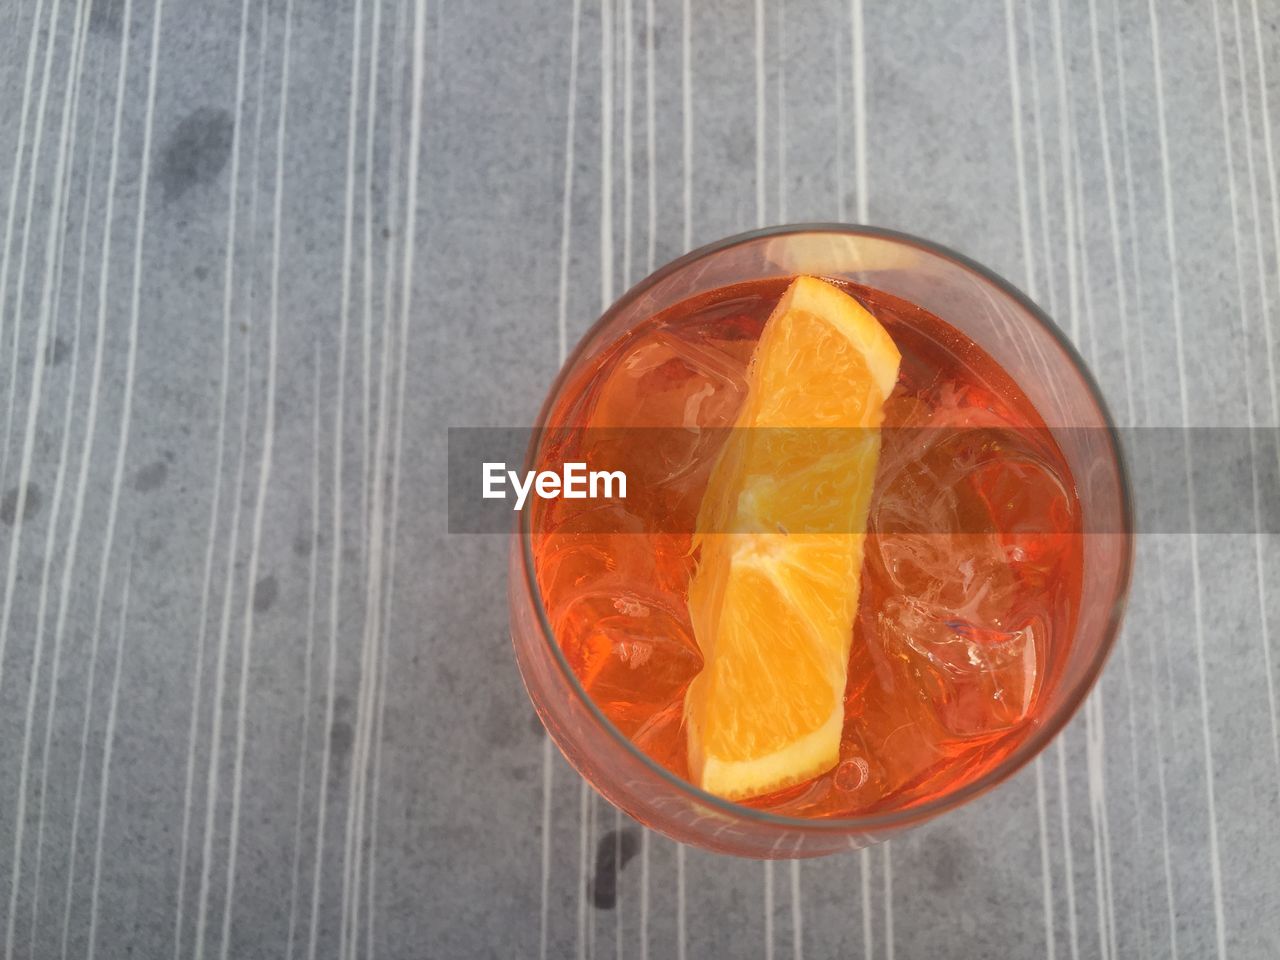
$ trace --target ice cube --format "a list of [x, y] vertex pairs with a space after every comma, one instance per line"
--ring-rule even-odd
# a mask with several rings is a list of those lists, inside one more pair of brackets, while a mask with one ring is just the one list
[[932, 719], [953, 736], [985, 736], [1019, 724], [1030, 713], [1053, 641], [1047, 626], [1057, 621], [1061, 574], [1070, 552], [1078, 549], [1076, 500], [1043, 451], [1045, 431], [1015, 428], [990, 411], [953, 405], [935, 409], [925, 431], [886, 432], [884, 457], [870, 520], [867, 553], [873, 608], [863, 621], [882, 680], [915, 690]]
[[1035, 608], [1036, 595], [1026, 592], [1000, 538], [994, 534], [896, 534], [871, 538], [868, 561], [881, 568], [891, 587], [863, 623], [875, 638], [869, 649], [880, 673], [892, 673], [891, 683], [905, 690], [914, 689], [937, 721], [949, 734], [966, 737], [990, 734], [1018, 724], [1027, 716], [1037, 691], [1045, 645], [1046, 612]]
[[702, 667], [702, 659], [692, 635], [687, 613], [681, 608], [672, 608], [663, 596], [644, 587], [644, 581], [628, 576], [625, 581], [617, 577], [599, 579], [590, 591], [580, 593], [564, 603], [553, 622], [569, 664], [595, 702], [603, 709], [629, 737], [654, 715], [682, 701], [685, 688]]
[[732, 422], [746, 394], [745, 363], [707, 343], [684, 338], [667, 331], [658, 331], [628, 353], [609, 371], [600, 387], [592, 414], [592, 425], [603, 427], [681, 427], [690, 428], [726, 426]]
[[683, 696], [675, 698], [665, 707], [643, 721], [632, 735], [633, 742], [652, 759], [678, 776], [688, 778], [687, 764], [688, 758], [682, 731], [683, 719]]
[[[692, 533], [709, 472], [745, 397], [744, 362], [698, 340], [683, 339], [662, 330], [650, 333], [619, 360], [602, 368], [587, 428], [556, 433], [546, 455], [554, 462], [585, 462], [590, 470], [621, 471], [627, 478], [626, 502], [610, 506], [588, 501], [559, 501], [542, 509], [548, 521], [539, 530], [559, 529], [569, 517], [576, 532], [642, 532], [668, 538]], [[688, 541], [674, 545], [674, 557], [689, 553]]]

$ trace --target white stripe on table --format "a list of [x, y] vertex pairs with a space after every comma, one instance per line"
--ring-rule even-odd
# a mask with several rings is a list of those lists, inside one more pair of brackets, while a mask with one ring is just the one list
[[[100, 579], [90, 644], [90, 665], [86, 691], [83, 701], [85, 705], [68, 850], [68, 863], [61, 947], [62, 959], [66, 957], [70, 929], [81, 806], [87, 761], [87, 749], [96, 676], [102, 611], [119, 488], [118, 482], [113, 487], [103, 551], [99, 563]], [[116, 184], [118, 180], [120, 146], [125, 85], [128, 67], [129, 44], [121, 40], [106, 203], [103, 219], [102, 254], [98, 287], [99, 302], [95, 364], [91, 397], [91, 425], [96, 417], [96, 402], [100, 377], [103, 343], [105, 339], [110, 274], [110, 254]], [[136, 358], [136, 323], [131, 331], [125, 392], [131, 392], [131, 380]], [[124, 0], [122, 38], [128, 38], [132, 20], [132, 0]], [[122, 432], [127, 440], [128, 406], [122, 411]], [[117, 449], [117, 477], [123, 465], [123, 449]]]
[[[61, 260], [66, 230], [64, 206], [70, 169], [74, 164], [75, 116], [78, 105], [87, 23], [87, 8], [82, 2], [77, 8], [64, 85], [58, 151], [48, 225], [38, 333], [18, 484], [19, 495], [15, 507], [15, 529], [23, 522], [44, 372], [51, 326], [56, 317], [54, 289], [61, 290]], [[5, 937], [5, 958], [12, 957], [24, 846], [28, 778], [36, 707], [45, 646], [43, 640], [48, 607], [48, 588], [56, 542], [57, 525], [66, 473], [74, 390], [74, 370], [69, 380], [51, 516], [47, 526], [30, 673], [26, 700], [15, 812], [11, 879]], [[2, 628], [7, 635], [10, 595], [6, 589]]]
[[[1188, 495], [1188, 520], [1195, 634], [1195, 645], [1205, 770], [1209, 851], [1214, 910], [1217, 953], [1220, 960], [1226, 957], [1225, 921], [1214, 784], [1215, 778], [1204, 650], [1204, 630], [1196, 527], [1195, 488], [1190, 449], [1188, 444], [1184, 448], [1184, 466]], [[1191, 426], [1183, 334], [1180, 280], [1164, 92], [1159, 29], [1154, 0], [1148, 1], [1157, 114], [1157, 122], [1167, 244], [1170, 267], [1172, 309], [1181, 414], [1184, 428]]]
[[[95, 406], [82, 444], [66, 550], [55, 620], [48, 695], [44, 719], [44, 733], [41, 751], [34, 867], [31, 883], [32, 895], [30, 936], [28, 953], [35, 957], [39, 915], [48, 789], [49, 766], [62, 656], [62, 645], [68, 608], [71, 576], [77, 552], [89, 463], [88, 448], [96, 416]], [[84, 196], [81, 208], [81, 223], [75, 293], [72, 353], [68, 378], [67, 412], [63, 427], [64, 442], [69, 439], [74, 393], [79, 370], [85, 276], [87, 271], [87, 244], [97, 156], [97, 141], [103, 85], [99, 82], [94, 85], [94, 109], [90, 132], [90, 149], [86, 166]], [[102, 72], [99, 58], [98, 81]], [[93, 407], [92, 395], [87, 402]], [[51, 518], [51, 528], [57, 527]], [[78, 110], [79, 93], [75, 102]]]
[[[18, 269], [15, 286], [13, 326], [3, 438], [0, 442], [0, 484], [7, 476], [9, 450], [15, 403], [24, 304], [25, 282], [34, 205], [40, 169], [40, 161], [47, 102], [53, 62], [58, 39], [61, 0], [54, 0], [49, 16], [29, 169], [30, 173], [22, 228]], [[10, 239], [16, 202], [16, 194], [11, 202], [6, 224], [6, 235], [3, 265], [0, 269], [0, 343], [3, 342], [3, 311], [8, 292], [7, 284], [9, 267]], [[14, 180], [10, 190], [16, 193], [17, 178], [21, 169], [21, 148], [26, 127], [19, 134], [19, 151], [16, 155]], [[8, 632], [0, 628], [0, 679], [3, 672], [4, 648]], [[20, 488], [17, 515], [19, 519], [24, 511], [26, 491], [24, 486]], [[16, 524], [10, 559], [11, 568], [19, 539], [20, 524]], [[27, 85], [24, 89], [24, 116], [31, 78], [29, 59]], [[33, 23], [33, 44], [39, 19], [38, 14]]]
[[117, 646], [102, 753], [96, 834], [91, 882], [91, 893], [86, 960], [93, 960], [96, 953], [96, 939], [99, 911], [100, 885], [103, 860], [103, 842], [106, 831], [106, 818], [109, 798], [111, 765], [118, 711], [120, 685], [124, 658], [131, 579], [132, 547], [126, 568], [117, 631]]

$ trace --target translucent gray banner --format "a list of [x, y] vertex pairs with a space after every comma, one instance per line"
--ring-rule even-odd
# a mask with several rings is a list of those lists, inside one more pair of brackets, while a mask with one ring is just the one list
[[[882, 428], [877, 494], [871, 505], [871, 530], [877, 533], [1123, 533], [1123, 509], [1090, 509], [1088, 497], [1074, 495], [1090, 474], [1111, 472], [1109, 453], [1117, 443], [1129, 478], [1133, 531], [1149, 533], [1280, 534], [1280, 431], [1273, 427], [1127, 428], [1114, 432], [1068, 428]], [[869, 437], [859, 429], [764, 429], [602, 428], [545, 430], [499, 427], [451, 427], [448, 431], [448, 531], [456, 534], [508, 533], [521, 521], [534, 532], [681, 534], [693, 532], [709, 466], [726, 444], [752, 448], [757, 456], [815, 468], [813, 489], [798, 485], [810, 507], [834, 496], [822, 480]], [[781, 533], [851, 532], [829, 518], [839, 510], [805, 510], [818, 518]], [[1064, 478], [1057, 450], [1097, 450], [1096, 458]], [[529, 477], [527, 458], [536, 441], [548, 478]]]

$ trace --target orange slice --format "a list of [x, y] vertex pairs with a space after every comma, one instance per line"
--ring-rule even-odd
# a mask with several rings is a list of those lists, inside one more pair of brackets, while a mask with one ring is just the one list
[[703, 789], [730, 799], [752, 798], [813, 778], [835, 765], [838, 758], [848, 657], [858, 600], [865, 525], [879, 451], [884, 402], [896, 382], [900, 355], [886, 331], [864, 307], [837, 287], [809, 276], [793, 281], [765, 325], [751, 361], [748, 396], [731, 435], [714, 466], [701, 505], [695, 542], [702, 553], [689, 590], [689, 609], [705, 665], [686, 692], [685, 715], [691, 778]]

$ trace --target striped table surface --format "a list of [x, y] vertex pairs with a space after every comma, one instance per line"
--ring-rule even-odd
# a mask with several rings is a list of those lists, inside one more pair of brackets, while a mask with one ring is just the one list
[[[1072, 725], [1040, 759], [985, 798], [889, 843], [849, 856], [771, 865], [712, 856], [643, 831], [588, 791], [542, 734], [518, 678], [507, 637], [503, 537], [448, 535], [445, 522], [446, 426], [527, 424], [567, 348], [620, 291], [684, 249], [764, 223], [840, 219], [894, 227], [951, 245], [1017, 282], [1058, 319], [1096, 371], [1119, 421], [1131, 426], [1276, 426], [1280, 221], [1275, 138], [1280, 121], [1280, 8], [1271, 0], [1001, 0], [873, 3], [862, 0], [541, 0], [5, 0], [0, 5], [0, 577], [0, 919], [4, 957], [1091, 957], [1280, 957], [1280, 745], [1270, 633], [1280, 613], [1280, 545], [1273, 534], [1142, 535], [1126, 629], [1100, 684]], [[1269, 485], [1275, 465], [1248, 464]]]

